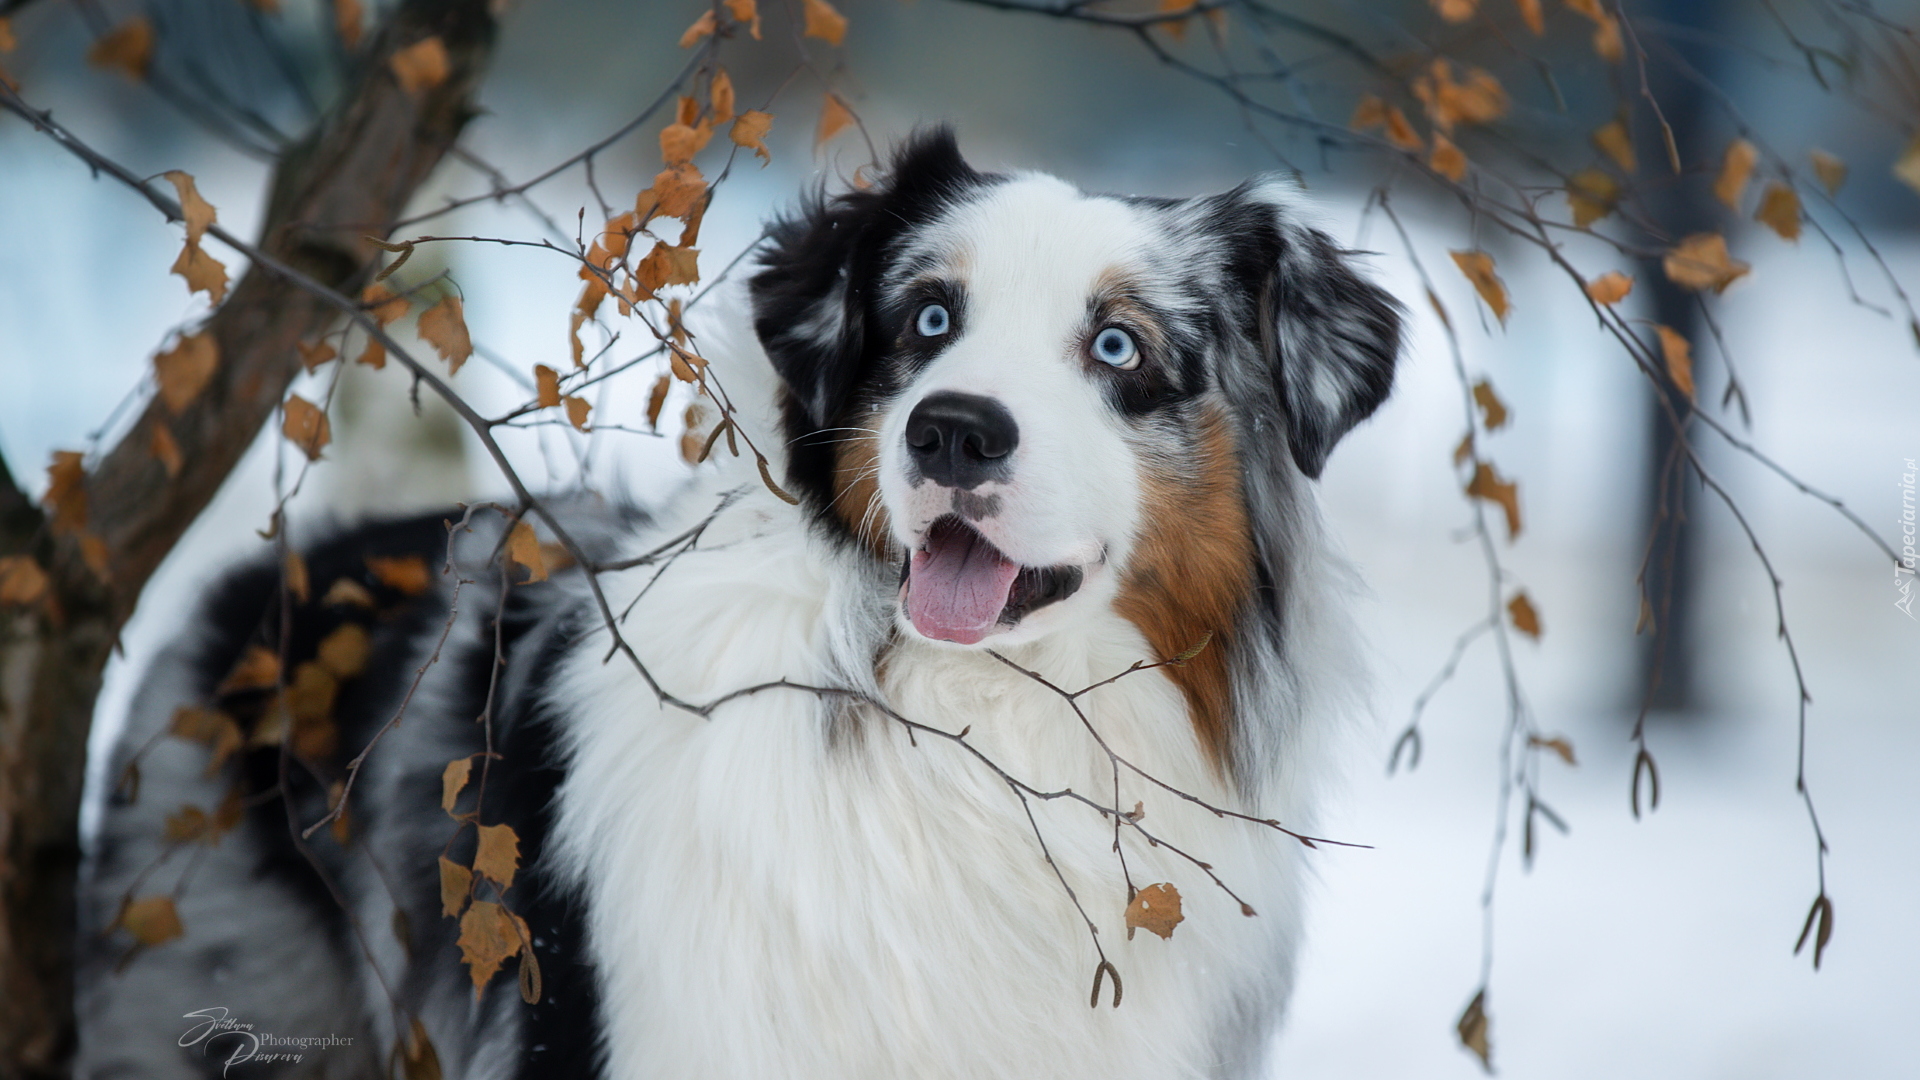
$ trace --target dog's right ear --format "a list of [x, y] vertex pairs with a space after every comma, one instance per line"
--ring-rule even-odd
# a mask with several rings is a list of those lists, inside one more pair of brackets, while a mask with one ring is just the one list
[[898, 149], [888, 170], [875, 186], [830, 197], [818, 192], [805, 199], [797, 212], [773, 223], [759, 272], [750, 281], [756, 334], [811, 431], [830, 426], [869, 372], [875, 282], [899, 238], [909, 227], [927, 221], [989, 179], [963, 161], [950, 128], [940, 127], [916, 133]]

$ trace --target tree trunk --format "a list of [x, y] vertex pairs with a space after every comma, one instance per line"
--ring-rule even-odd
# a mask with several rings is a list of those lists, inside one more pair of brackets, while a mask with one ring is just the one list
[[[0, 461], [0, 555], [32, 555], [51, 580], [46, 597], [34, 606], [0, 608], [0, 1004], [0, 1079], [23, 1080], [65, 1076], [74, 1052], [73, 977], [74, 897], [80, 855], [78, 820], [89, 728], [104, 665], [148, 578], [207, 504], [278, 405], [298, 367], [294, 345], [322, 333], [336, 316], [332, 308], [271, 271], [254, 266], [202, 327], [217, 343], [219, 362], [213, 378], [179, 417], [157, 400], [86, 476], [87, 523], [56, 536], [50, 519], [24, 497]], [[366, 282], [379, 251], [361, 239], [397, 217], [474, 113], [473, 99], [494, 39], [487, 0], [406, 0], [363, 52], [343, 98], [277, 165], [259, 247], [335, 289], [352, 292]], [[394, 51], [438, 35], [450, 57], [449, 76], [437, 86], [409, 93], [398, 84], [388, 62]], [[165, 425], [181, 450], [181, 469], [171, 478], [151, 450], [155, 425]], [[82, 539], [105, 546], [106, 581], [82, 555]]]

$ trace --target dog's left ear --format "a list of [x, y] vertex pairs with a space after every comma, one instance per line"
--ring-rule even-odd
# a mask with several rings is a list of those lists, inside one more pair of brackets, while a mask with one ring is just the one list
[[1289, 448], [1300, 471], [1317, 479], [1334, 444], [1387, 398], [1402, 338], [1401, 306], [1392, 296], [1357, 273], [1349, 261], [1351, 254], [1299, 217], [1297, 187], [1282, 178], [1268, 177], [1252, 181], [1225, 197], [1241, 225], [1236, 240], [1258, 248], [1254, 264], [1240, 267], [1258, 282], [1254, 308], [1258, 335], [1287, 419]]
[[902, 232], [933, 218], [994, 177], [976, 172], [963, 160], [951, 129], [938, 127], [917, 131], [897, 148], [878, 184], [829, 197], [817, 191], [795, 212], [775, 222], [750, 285], [757, 334], [807, 425], [798, 435], [830, 425], [868, 374], [864, 369], [875, 298], [866, 293]]

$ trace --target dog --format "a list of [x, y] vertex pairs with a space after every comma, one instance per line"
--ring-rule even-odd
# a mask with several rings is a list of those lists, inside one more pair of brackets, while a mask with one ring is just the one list
[[[1345, 723], [1360, 710], [1365, 665], [1349, 617], [1353, 577], [1324, 536], [1312, 490], [1332, 447], [1387, 397], [1401, 341], [1400, 309], [1312, 219], [1294, 183], [1264, 176], [1221, 195], [1183, 199], [1091, 195], [1046, 175], [976, 172], [943, 128], [912, 136], [872, 185], [810, 199], [771, 227], [745, 300], [695, 336], [739, 426], [695, 431], [716, 449], [672, 501], [639, 509], [572, 497], [524, 520], [589, 563], [528, 583], [502, 516], [480, 508], [365, 526], [302, 548], [311, 593], [296, 595], [276, 558], [231, 572], [148, 676], [113, 764], [121, 779], [94, 844], [84, 894], [81, 1075], [717, 1078], [1222, 1078], [1256, 1076], [1291, 989], [1318, 810]], [[151, 926], [151, 895], [169, 896], [178, 927]]]

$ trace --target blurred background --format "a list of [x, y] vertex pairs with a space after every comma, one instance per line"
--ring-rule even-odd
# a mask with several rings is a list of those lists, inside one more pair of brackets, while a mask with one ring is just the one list
[[[1637, 277], [1629, 317], [1683, 326], [1694, 340], [1702, 406], [1800, 480], [1846, 503], [1883, 541], [1897, 538], [1902, 475], [1920, 455], [1920, 356], [1895, 284], [1920, 282], [1919, 195], [1894, 176], [1920, 115], [1915, 88], [1845, 47], [1856, 29], [1887, 55], [1914, 56], [1914, 3], [1628, 3], [1635, 40], [1619, 66], [1594, 57], [1595, 5], [1549, 1], [1543, 38], [1524, 29], [1524, 4], [1492, 0], [1460, 25], [1422, 1], [1229, 3], [1223, 36], [1196, 17], [1178, 37], [944, 0], [844, 0], [844, 47], [800, 36], [800, 6], [764, 2], [765, 40], [729, 42], [722, 56], [745, 107], [773, 112], [772, 164], [737, 159], [704, 222], [702, 266], [709, 282], [809, 185], [839, 186], [915, 124], [950, 121], [977, 167], [1053, 171], [1089, 189], [1167, 195], [1214, 193], [1266, 169], [1298, 170], [1335, 234], [1408, 304], [1413, 334], [1392, 401], [1337, 450], [1321, 486], [1327, 517], [1372, 592], [1361, 608], [1378, 672], [1372, 724], [1354, 735], [1348, 786], [1321, 831], [1375, 849], [1325, 851], [1303, 972], [1273, 1063], [1284, 1078], [1476, 1076], [1453, 1025], [1480, 983], [1483, 892], [1494, 835], [1507, 701], [1492, 642], [1478, 639], [1425, 712], [1419, 767], [1387, 776], [1388, 751], [1461, 632], [1487, 616], [1488, 578], [1452, 454], [1467, 424], [1448, 342], [1405, 244], [1372, 195], [1383, 186], [1459, 335], [1466, 371], [1492, 381], [1514, 417], [1479, 448], [1519, 485], [1524, 531], [1495, 530], [1508, 592], [1524, 586], [1545, 626], [1538, 642], [1514, 635], [1515, 667], [1537, 725], [1575, 747], [1577, 767], [1543, 759], [1539, 791], [1571, 831], [1542, 830], [1528, 872], [1513, 827], [1499, 858], [1489, 999], [1494, 1064], [1505, 1077], [1915, 1077], [1920, 1062], [1920, 624], [1899, 610], [1889, 560], [1842, 516], [1711, 435], [1696, 442], [1771, 559], [1810, 693], [1806, 772], [1828, 839], [1836, 932], [1818, 973], [1791, 949], [1816, 888], [1813, 834], [1795, 790], [1796, 681], [1778, 637], [1768, 573], [1727, 507], [1694, 488], [1672, 577], [1677, 601], [1646, 739], [1660, 766], [1660, 808], [1633, 818], [1631, 740], [1655, 652], [1635, 630], [1661, 441], [1651, 385], [1540, 248], [1512, 243], [1417, 170], [1325, 135], [1436, 51], [1499, 71], [1513, 106], [1495, 125], [1459, 138], [1483, 182], [1565, 221], [1564, 176], [1595, 158], [1588, 135], [1629, 103], [1644, 181], [1635, 197], [1674, 234], [1719, 230], [1752, 272], [1708, 304], [1724, 345], [1645, 260], [1572, 231], [1552, 235], [1587, 278], [1615, 268]], [[186, 168], [227, 226], [245, 237], [261, 218], [274, 131], [298, 132], [341, 82], [326, 4], [283, 0], [276, 15], [226, 0], [107, 4], [48, 0], [20, 9], [0, 65], [26, 97], [140, 175]], [[52, 450], [101, 448], [152, 386], [150, 357], [207, 306], [166, 273], [181, 234], [124, 189], [104, 184], [17, 118], [0, 115], [0, 453], [36, 495]], [[508, 6], [480, 117], [415, 205], [488, 191], [487, 167], [518, 182], [617, 129], [662, 92], [688, 59], [677, 43], [699, 3], [524, 0]], [[505, 493], [452, 413], [428, 398], [415, 414], [403, 373], [344, 369], [333, 401], [334, 442], [291, 506], [296, 536], [359, 517]], [[489, 416], [530, 398], [534, 363], [566, 369], [574, 264], [540, 250], [441, 244], [413, 256], [416, 280], [445, 268], [460, 287], [478, 354], [453, 385]], [[221, 565], [252, 552], [298, 453], [264, 436], [146, 590], [99, 703], [94, 746], [110, 742], [142, 666]], [[581, 484], [657, 499], [683, 476], [675, 437], [638, 432], [656, 365], [597, 385], [592, 436], [551, 424], [506, 433], [515, 465], [553, 491]], [[1711, 197], [1723, 148], [1745, 122], [1769, 155], [1800, 163], [1817, 147], [1851, 166], [1834, 208], [1802, 195], [1812, 226], [1792, 243]], [[530, 191], [531, 202], [479, 203], [426, 226], [440, 234], [568, 239], [597, 198], [577, 168]], [[163, 30], [148, 84], [86, 63], [97, 34], [138, 11]], [[596, 157], [593, 181], [619, 207], [658, 170], [657, 121]], [[1475, 246], [1493, 253], [1514, 305], [1503, 327], [1446, 254]], [[862, 123], [815, 148], [816, 121], [829, 86]], [[1685, 168], [1673, 178], [1636, 70], [1643, 62]], [[1721, 403], [1731, 356], [1750, 416]], [[1285, 123], [1235, 103], [1230, 88], [1308, 123]], [[608, 347], [608, 363], [644, 353], [635, 337]], [[1116, 2], [1077, 11], [1152, 12]], [[611, 336], [590, 327], [589, 356]]]

